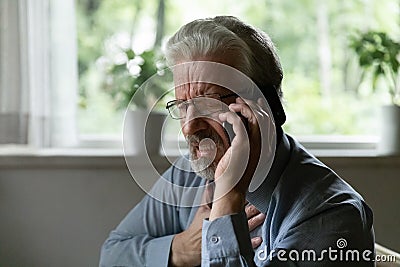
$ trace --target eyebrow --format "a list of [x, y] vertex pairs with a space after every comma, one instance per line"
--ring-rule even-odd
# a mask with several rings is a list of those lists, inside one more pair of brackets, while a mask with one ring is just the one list
[[[207, 91], [203, 94], [222, 94], [220, 93], [222, 92], [217, 92], [218, 89], [228, 89], [224, 87], [213, 83], [207, 83], [207, 85], [204, 91]], [[221, 93], [223, 94], [230, 94], [230, 92], [226, 92], [226, 93]], [[230, 91], [229, 88], [228, 90]]]

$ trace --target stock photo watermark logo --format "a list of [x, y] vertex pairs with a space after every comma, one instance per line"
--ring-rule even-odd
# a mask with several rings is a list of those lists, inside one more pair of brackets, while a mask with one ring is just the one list
[[343, 238], [338, 238], [334, 247], [331, 246], [318, 252], [312, 249], [298, 250], [295, 249], [287, 250], [280, 249], [272, 250], [269, 253], [266, 245], [261, 249], [256, 252], [256, 257], [261, 261], [272, 261], [275, 257], [278, 261], [283, 262], [291, 261], [294, 262], [325, 262], [329, 261], [334, 262], [396, 262], [396, 255], [374, 255], [374, 251], [366, 249], [367, 250], [348, 249], [348, 244], [347, 240]]
[[[137, 102], [135, 98], [145, 95], [151, 95], [151, 90], [162, 84], [170, 84], [169, 93], [173, 92], [181, 86], [188, 88], [198, 86], [211, 85], [230, 90], [236, 97], [252, 100], [264, 100], [265, 106], [262, 111], [266, 114], [268, 120], [264, 121], [257, 120], [260, 126], [261, 136], [262, 136], [260, 158], [249, 187], [250, 192], [255, 191], [262, 183], [267, 176], [272, 165], [275, 154], [276, 144], [276, 137], [275, 124], [272, 112], [264, 95], [254, 82], [242, 72], [230, 66], [219, 63], [206, 61], [193, 61], [172, 66], [164, 70], [164, 75], [155, 75], [142, 84], [131, 99], [131, 103]], [[205, 190], [205, 185], [193, 187], [187, 187], [175, 184], [162, 176], [153, 163], [158, 158], [147, 150], [149, 142], [153, 142], [157, 140], [146, 138], [152, 133], [148, 129], [150, 115], [155, 108], [160, 106], [160, 99], [153, 99], [153, 103], [148, 104], [151, 108], [145, 111], [147, 116], [142, 123], [134, 125], [129, 120], [129, 106], [124, 119], [123, 136], [123, 144], [125, 160], [129, 171], [135, 182], [150, 196], [164, 203], [182, 207], [191, 207], [203, 205], [199, 192]], [[187, 172], [193, 172], [196, 159], [191, 157], [189, 143], [189, 151], [179, 148], [174, 149], [180, 153], [178, 162], [175, 157], [170, 157], [168, 151], [162, 146], [163, 153], [170, 164], [177, 169]], [[141, 146], [145, 151], [139, 155], [133, 155], [130, 139], [132, 135], [137, 135], [138, 131], [143, 138]], [[243, 154], [243, 173], [245, 170], [249, 157]], [[190, 105], [201, 105], [199, 100], [189, 99]], [[158, 124], [162, 124], [162, 132], [167, 127], [166, 122], [169, 117]], [[153, 173], [144, 175], [139, 170], [145, 168]], [[226, 194], [240, 180], [226, 188]], [[216, 119], [206, 115], [208, 120], [214, 120], [214, 123], [221, 123]], [[202, 118], [205, 114], [195, 114], [196, 118]], [[249, 105], [253, 112], [261, 112]], [[220, 102], [226, 110], [227, 106], [224, 102]], [[208, 146], [212, 147], [219, 145], [215, 143]], [[216, 100], [208, 99], [211, 104]], [[164, 105], [164, 112], [169, 107]], [[214, 158], [209, 163], [214, 163]], [[168, 193], [164, 192], [167, 187]], [[211, 139], [208, 141], [216, 141]], [[179, 140], [176, 144], [180, 144]]]

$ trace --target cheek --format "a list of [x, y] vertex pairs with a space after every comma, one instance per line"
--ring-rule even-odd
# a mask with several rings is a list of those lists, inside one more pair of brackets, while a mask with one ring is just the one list
[[180, 119], [179, 121], [181, 129], [184, 125], [185, 123], [185, 120], [184, 119]]
[[210, 121], [209, 123], [210, 127], [210, 131], [211, 130], [219, 136], [223, 144], [224, 153], [229, 147], [229, 140], [226, 134], [224, 129], [220, 123], [214, 121]]

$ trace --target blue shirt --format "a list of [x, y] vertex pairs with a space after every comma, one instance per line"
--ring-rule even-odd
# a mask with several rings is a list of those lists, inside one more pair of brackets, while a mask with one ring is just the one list
[[[374, 234], [372, 226], [372, 212], [357, 192], [330, 169], [310, 154], [296, 141], [288, 135], [283, 135], [277, 150], [273, 164], [268, 176], [257, 190], [247, 194], [247, 200], [266, 216], [264, 223], [249, 234], [245, 212], [225, 216], [212, 221], [204, 220], [202, 231], [202, 266], [375, 266], [371, 260], [374, 256]], [[123, 220], [104, 243], [101, 253], [100, 266], [168, 266], [171, 242], [174, 235], [188, 228], [194, 217], [198, 207], [192, 207], [187, 203], [195, 203], [202, 193], [180, 194], [176, 191], [171, 194], [168, 183], [189, 187], [198, 188], [205, 184], [205, 180], [193, 173], [177, 167], [188, 163], [182, 158], [164, 173], [152, 189], [163, 195], [167, 195], [183, 205], [171, 205], [163, 203], [147, 195]], [[252, 249], [250, 240], [251, 236], [262, 236], [263, 242], [256, 250]]]

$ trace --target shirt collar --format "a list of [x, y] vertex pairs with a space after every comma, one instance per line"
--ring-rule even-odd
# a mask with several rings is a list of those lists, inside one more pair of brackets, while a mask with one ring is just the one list
[[272, 194], [277, 184], [287, 165], [290, 158], [291, 151], [290, 144], [287, 135], [282, 133], [282, 137], [276, 151], [273, 163], [267, 177], [259, 187], [253, 192], [247, 192], [247, 200], [263, 213], [267, 213], [266, 212], [270, 203]]

